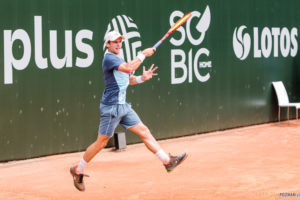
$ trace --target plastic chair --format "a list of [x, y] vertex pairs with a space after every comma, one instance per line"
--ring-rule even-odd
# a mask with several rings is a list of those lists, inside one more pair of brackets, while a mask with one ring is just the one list
[[298, 109], [300, 109], [300, 103], [290, 103], [289, 100], [284, 84], [283, 85], [282, 81], [278, 81], [276, 82], [272, 82], [272, 84], [275, 90], [278, 101], [278, 119], [280, 123], [280, 108], [283, 107], [287, 107], [287, 118], [289, 121], [289, 107], [295, 107], [296, 111], [296, 119], [298, 119]]

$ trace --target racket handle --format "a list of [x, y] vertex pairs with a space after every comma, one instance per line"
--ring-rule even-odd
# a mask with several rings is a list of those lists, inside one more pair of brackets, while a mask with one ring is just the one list
[[159, 41], [152, 47], [156, 49], [157, 49], [157, 48], [162, 42], [163, 41]]

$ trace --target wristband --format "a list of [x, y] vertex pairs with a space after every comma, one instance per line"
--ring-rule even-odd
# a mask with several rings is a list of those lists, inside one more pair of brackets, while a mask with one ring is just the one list
[[137, 76], [136, 78], [136, 82], [139, 83], [143, 83], [145, 81], [142, 80], [142, 76]]
[[142, 53], [139, 53], [137, 57], [141, 62], [143, 62], [146, 56]]

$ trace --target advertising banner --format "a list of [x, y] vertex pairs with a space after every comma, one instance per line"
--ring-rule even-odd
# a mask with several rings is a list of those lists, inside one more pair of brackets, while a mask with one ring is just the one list
[[[269, 122], [277, 120], [277, 101], [272, 85], [272, 81], [283, 81], [287, 89], [291, 101], [300, 101], [299, 41], [300, 15], [299, 10], [300, 2], [296, 0], [281, 1], [277, 0], [213, 1], [204, 0], [170, 1], [119, 0], [113, 1], [83, 0], [2, 0], [0, 10], [0, 144], [0, 161], [28, 158], [45, 155], [83, 150], [96, 139], [100, 118], [99, 106], [104, 87], [102, 68], [102, 61], [105, 51], [104, 35], [110, 31], [115, 30], [125, 36], [122, 48], [121, 55], [127, 63], [136, 57], [139, 51], [152, 46], [161, 38], [176, 21], [189, 12], [193, 13], [188, 21], [160, 45], [154, 55], [142, 63], [147, 69], [154, 63], [158, 68], [158, 76], [145, 83], [128, 87], [127, 92], [127, 99], [157, 140]], [[130, 132], [126, 135], [128, 143], [142, 142], [137, 136]], [[142, 72], [142, 67], [134, 73], [139, 76]], [[294, 110], [291, 110], [291, 118], [295, 116]], [[283, 111], [282, 119], [286, 119]]]

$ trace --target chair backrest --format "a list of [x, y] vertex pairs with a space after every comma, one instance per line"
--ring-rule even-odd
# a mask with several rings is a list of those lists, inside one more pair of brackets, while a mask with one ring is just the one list
[[277, 97], [279, 106], [285, 106], [289, 104], [289, 100], [285, 87], [282, 82], [283, 81], [280, 81], [276, 82], [272, 82], [272, 84], [275, 90]]

